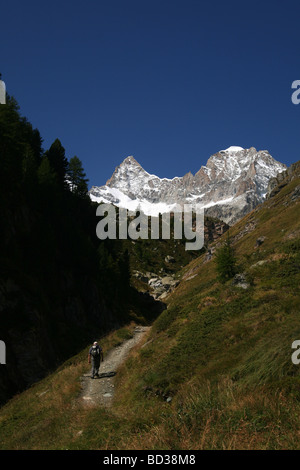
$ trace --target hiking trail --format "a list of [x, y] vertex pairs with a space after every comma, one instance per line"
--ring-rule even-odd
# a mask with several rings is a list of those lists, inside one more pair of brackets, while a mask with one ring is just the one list
[[105, 356], [104, 352], [104, 361], [100, 363], [99, 378], [91, 379], [91, 372], [84, 374], [81, 378], [81, 392], [79, 398], [79, 403], [83, 406], [99, 406], [110, 407], [112, 404], [115, 389], [114, 380], [118, 368], [125, 360], [130, 350], [141, 341], [144, 336], [148, 333], [151, 327], [145, 326], [136, 326], [133, 332], [133, 337], [125, 341], [120, 345], [110, 350]]

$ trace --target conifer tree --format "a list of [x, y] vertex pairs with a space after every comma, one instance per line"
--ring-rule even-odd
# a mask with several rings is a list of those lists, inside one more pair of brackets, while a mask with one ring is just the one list
[[217, 251], [215, 260], [216, 264], [216, 268], [220, 282], [225, 282], [230, 279], [234, 277], [237, 272], [237, 268], [235, 255], [229, 235], [227, 232], [227, 238], [225, 242], [221, 248]]
[[88, 180], [84, 171], [81, 160], [76, 156], [70, 159], [68, 170], [68, 181], [70, 185], [72, 192], [81, 197], [86, 197], [88, 190], [88, 185], [87, 187]]
[[57, 181], [59, 185], [62, 189], [67, 189], [68, 186], [66, 181], [66, 177], [68, 169], [68, 161], [65, 155], [65, 150], [61, 143], [59, 139], [56, 139], [50, 147], [45, 153], [45, 155], [48, 159], [51, 167], [56, 173]]
[[42, 159], [41, 163], [37, 171], [38, 181], [41, 185], [48, 186], [55, 185], [56, 181], [55, 173], [53, 169], [51, 167], [48, 158], [44, 156]]

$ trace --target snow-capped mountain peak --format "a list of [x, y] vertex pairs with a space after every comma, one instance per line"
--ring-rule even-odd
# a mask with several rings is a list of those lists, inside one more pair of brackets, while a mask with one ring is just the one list
[[232, 153], [239, 152], [245, 150], [241, 147], [237, 146], [230, 146], [230, 147], [224, 150], [219, 151], [221, 152], [225, 152]]
[[93, 186], [90, 191], [90, 196], [93, 201], [110, 203], [133, 210], [142, 210], [145, 214], [152, 215], [173, 210], [176, 205], [183, 206], [184, 203], [195, 204], [200, 204], [205, 208], [207, 213], [220, 218], [229, 224], [233, 223], [263, 200], [266, 193], [269, 179], [286, 169], [285, 165], [275, 160], [266, 150], [258, 151], [253, 147], [246, 149], [236, 146], [232, 146], [213, 154], [194, 176], [191, 172], [181, 177], [176, 177], [172, 179], [160, 178], [145, 171], [133, 156], [128, 156], [115, 170], [111, 178], [107, 181], [105, 186], [97, 187]]

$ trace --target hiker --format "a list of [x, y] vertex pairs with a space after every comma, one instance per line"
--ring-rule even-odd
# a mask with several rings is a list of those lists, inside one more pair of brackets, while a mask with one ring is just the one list
[[94, 342], [92, 347], [89, 349], [88, 360], [89, 365], [92, 361], [92, 374], [91, 378], [94, 379], [95, 376], [99, 377], [99, 371], [101, 359], [103, 363], [103, 355], [102, 348], [99, 346], [97, 342]]

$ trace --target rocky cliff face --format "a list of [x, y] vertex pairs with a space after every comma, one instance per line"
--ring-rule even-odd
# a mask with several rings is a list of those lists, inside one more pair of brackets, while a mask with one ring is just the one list
[[282, 172], [277, 174], [274, 178], [273, 176], [269, 181], [267, 189], [266, 199], [269, 199], [275, 196], [281, 189], [281, 188], [285, 186], [295, 178], [300, 176], [300, 162], [295, 162], [297, 163], [292, 164], [289, 168]]
[[93, 186], [90, 192], [91, 200], [98, 202], [108, 202], [132, 210], [141, 210], [148, 215], [153, 215], [174, 210], [178, 204], [182, 207], [184, 203], [193, 205], [199, 204], [204, 208], [207, 215], [219, 218], [231, 225], [264, 200], [270, 179], [286, 169], [285, 165], [277, 161], [266, 151], [258, 151], [254, 148], [246, 149], [239, 147], [229, 147], [228, 149], [220, 151], [210, 157], [205, 165], [194, 175], [190, 172], [182, 177], [176, 177], [172, 179], [157, 177], [146, 172], [132, 156], [126, 158], [115, 170], [112, 176], [104, 186], [98, 187]]

